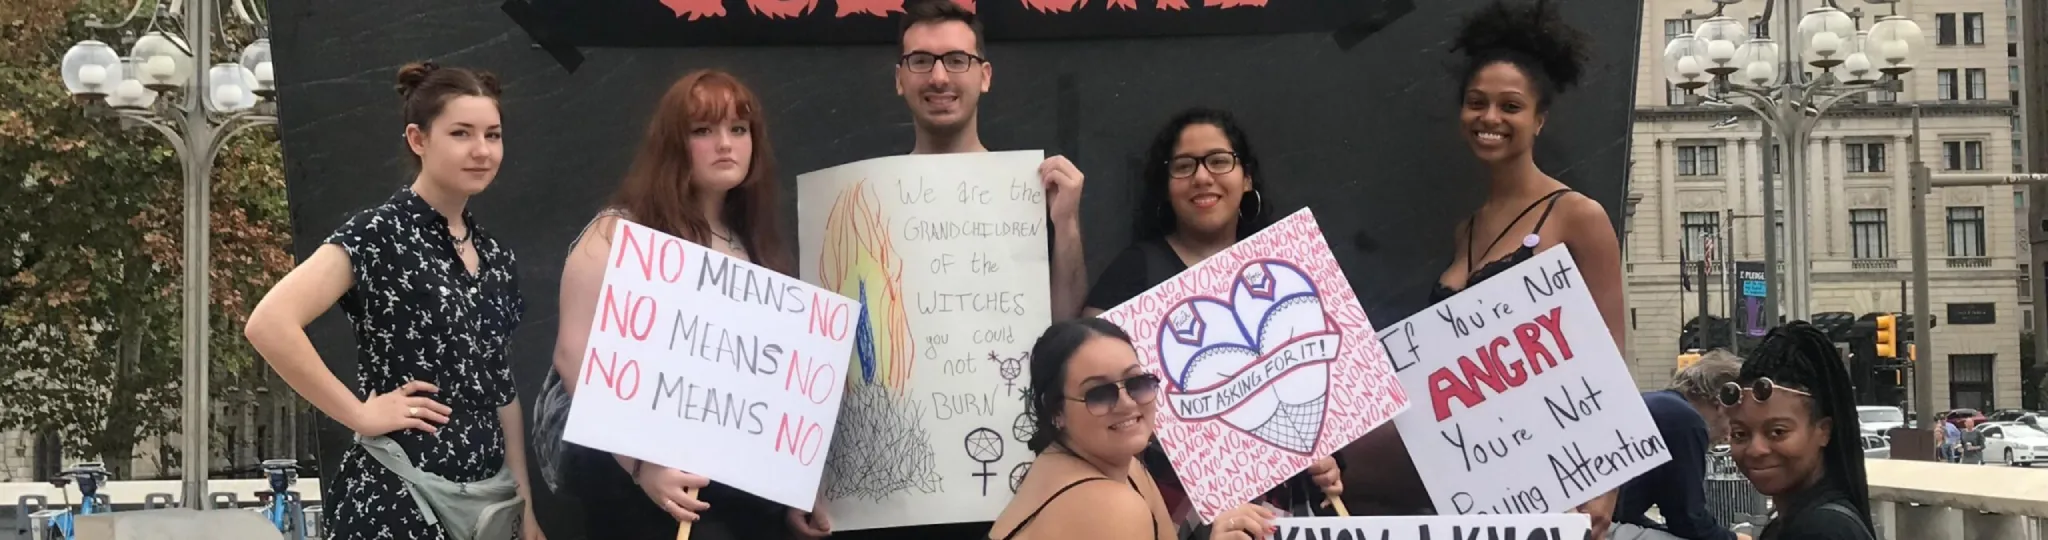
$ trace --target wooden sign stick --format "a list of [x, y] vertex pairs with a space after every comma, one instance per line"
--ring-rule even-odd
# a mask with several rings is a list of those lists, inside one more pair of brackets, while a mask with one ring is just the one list
[[[688, 540], [691, 534], [694, 521], [680, 522], [676, 540]], [[698, 490], [695, 488], [685, 488], [685, 493], [693, 497], [697, 496]]]

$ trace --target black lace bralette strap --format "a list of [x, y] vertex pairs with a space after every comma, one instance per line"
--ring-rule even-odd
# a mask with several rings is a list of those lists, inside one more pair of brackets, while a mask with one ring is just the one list
[[1569, 188], [1562, 188], [1552, 192], [1539, 201], [1546, 200], [1550, 201], [1545, 210], [1539, 217], [1538, 221], [1532, 230], [1532, 234], [1540, 234], [1542, 228], [1553, 211], [1558, 200], [1565, 194], [1574, 191]]
[[[1098, 480], [1110, 480], [1106, 477], [1090, 477], [1075, 481], [1063, 487], [1050, 496], [1016, 526], [1003, 540], [1009, 540], [1013, 538], [1039, 515], [1052, 502], [1068, 491], [1082, 484]], [[1155, 538], [1157, 524], [1155, 520]]]
[[[1569, 188], [1560, 188], [1534, 201], [1524, 208], [1516, 217], [1503, 227], [1499, 234], [1493, 239], [1481, 253], [1490, 253], [1492, 247], [1505, 237], [1515, 224], [1538, 206], [1546, 203], [1550, 204], [1540, 218], [1531, 234], [1537, 234], [1550, 213], [1559, 195], [1573, 191]], [[1468, 219], [1468, 256], [1467, 260], [1468, 276], [1477, 270], [1473, 265], [1478, 262], [1470, 250], [1472, 229], [1476, 228], [1476, 215]]]

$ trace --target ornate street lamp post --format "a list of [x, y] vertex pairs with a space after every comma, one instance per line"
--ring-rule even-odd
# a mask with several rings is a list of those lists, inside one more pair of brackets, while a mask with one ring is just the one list
[[[1889, 5], [1891, 14], [1879, 17], [1869, 31], [1858, 30], [1858, 18], [1840, 9], [1834, 0], [1818, 0], [1821, 5], [1805, 12], [1795, 28], [1788, 16], [1781, 27], [1788, 38], [1783, 48], [1769, 36], [1771, 16], [1780, 0], [1765, 0], [1756, 35], [1752, 36], [1741, 19], [1730, 14], [1730, 8], [1744, 0], [1712, 0], [1716, 5], [1712, 13], [1686, 17], [1702, 21], [1697, 28], [1668, 42], [1664, 56], [1665, 77], [1674, 85], [1690, 92], [1711, 85], [1741, 99], [1731, 102], [1715, 97], [1702, 98], [1708, 104], [1744, 107], [1761, 118], [1766, 127], [1764, 151], [1769, 152], [1771, 136], [1784, 142], [1782, 160], [1788, 198], [1786, 250], [1791, 260], [1783, 294], [1789, 295], [1789, 320], [1810, 318], [1810, 259], [1804, 154], [1806, 139], [1822, 115], [1843, 98], [1877, 90], [1903, 91], [1899, 76], [1913, 70], [1913, 51], [1924, 39], [1918, 26], [1909, 18], [1897, 14], [1897, 0], [1865, 0], [1869, 4]], [[1776, 234], [1765, 234], [1767, 277], [1766, 322], [1776, 325], [1778, 248]], [[1775, 215], [1776, 205], [1770, 166], [1765, 166], [1761, 196], [1768, 215]], [[1796, 12], [1802, 0], [1783, 0], [1789, 13]], [[1820, 70], [1809, 79], [1805, 66]]]
[[[256, 0], [140, 0], [119, 23], [87, 22], [91, 28], [117, 30], [132, 49], [124, 58], [105, 42], [86, 39], [66, 53], [61, 66], [65, 87], [94, 113], [118, 117], [125, 126], [146, 126], [162, 133], [181, 159], [184, 180], [182, 384], [182, 494], [186, 508], [206, 509], [210, 504], [206, 486], [211, 454], [208, 394], [209, 360], [210, 178], [219, 149], [236, 133], [254, 126], [275, 124], [275, 78], [267, 31], [266, 3]], [[227, 50], [241, 49], [236, 61], [215, 62], [215, 39]]]

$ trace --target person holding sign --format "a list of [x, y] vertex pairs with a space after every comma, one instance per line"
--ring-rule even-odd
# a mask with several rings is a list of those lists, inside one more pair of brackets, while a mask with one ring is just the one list
[[1717, 398], [1729, 410], [1731, 454], [1740, 470], [1759, 492], [1771, 498], [1775, 516], [1759, 535], [1759, 540], [1869, 540], [1876, 537], [1870, 517], [1868, 486], [1851, 382], [1839, 352], [1824, 333], [1802, 320], [1770, 331], [1742, 367], [1738, 380], [1722, 386]]
[[[1015, 497], [998, 518], [986, 538], [1005, 540], [1096, 538], [1172, 540], [1178, 536], [1158, 487], [1138, 458], [1153, 438], [1161, 377], [1145, 371], [1128, 336], [1121, 328], [1103, 319], [1085, 318], [1055, 323], [1033, 345], [1027, 406], [1034, 428], [1027, 446], [1037, 454]], [[1274, 512], [1262, 505], [1246, 504], [1219, 515], [1208, 539], [1262, 539], [1273, 533]]]
[[[686, 74], [665, 93], [652, 117], [635, 159], [607, 207], [581, 232], [571, 248], [561, 277], [559, 323], [553, 363], [557, 377], [572, 383], [559, 385], [572, 398], [580, 379], [618, 219], [625, 219], [788, 275], [793, 272], [793, 261], [777, 228], [777, 189], [769, 143], [759, 99], [735, 77], [722, 71], [702, 70]], [[566, 403], [545, 408], [536, 445], [557, 444], [562, 455], [554, 458], [587, 510], [584, 531], [591, 538], [675, 538], [682, 522], [693, 522], [692, 538], [714, 540], [775, 537], [787, 534], [781, 523], [782, 506], [685, 471], [559, 441], [560, 427], [570, 412]]]
[[[1545, 0], [1495, 0], [1467, 18], [1452, 48], [1466, 55], [1461, 81], [1459, 131], [1487, 172], [1487, 197], [1476, 213], [1454, 230], [1454, 258], [1429, 297], [1436, 303], [1557, 245], [1568, 245], [1616, 344], [1626, 344], [1619, 241], [1607, 213], [1599, 202], [1574, 191], [1536, 166], [1533, 149], [1556, 97], [1578, 83], [1589, 46], [1583, 33], [1565, 23], [1553, 2]], [[1396, 430], [1378, 430], [1348, 448], [1350, 463], [1381, 463], [1387, 466], [1353, 469], [1353, 492], [1379, 499], [1359, 503], [1399, 513], [1429, 513], [1427, 495]], [[1610, 493], [1583, 508], [1593, 513], [1596, 534], [1603, 536], [1614, 499]]]
[[[988, 152], [979, 137], [978, 99], [991, 88], [993, 69], [983, 46], [983, 29], [976, 13], [952, 0], [906, 0], [899, 18], [900, 55], [895, 64], [895, 88], [911, 114], [916, 135], [912, 154], [940, 154]], [[1086, 291], [1087, 275], [1079, 213], [1084, 176], [1065, 156], [1050, 156], [1039, 165], [1038, 172], [1048, 202], [1051, 234], [1050, 304], [1053, 321], [1078, 317]], [[987, 521], [871, 529], [838, 534], [836, 538], [864, 539], [875, 538], [969, 538], [986, 531]], [[820, 527], [830, 510], [822, 503], [811, 514], [792, 509], [787, 517], [790, 526], [803, 538], [820, 538], [833, 534], [829, 527]]]
[[[414, 181], [383, 204], [353, 215], [310, 257], [278, 282], [251, 312], [244, 335], [291, 387], [323, 412], [355, 432], [356, 440], [327, 479], [334, 487], [326, 504], [329, 536], [338, 540], [370, 539], [433, 540], [471, 537], [478, 529], [510, 533], [521, 500], [529, 501], [520, 414], [505, 349], [525, 310], [512, 251], [483, 229], [465, 206], [493, 182], [503, 156], [498, 80], [489, 73], [416, 62], [399, 71], [398, 91], [403, 98], [404, 138], [419, 171]], [[369, 398], [361, 400], [330, 371], [304, 332], [304, 326], [338, 303], [351, 322], [359, 352], [356, 384]], [[540, 538], [529, 503], [525, 503], [524, 538]]]
[[[1139, 239], [1117, 256], [1090, 291], [1082, 316], [1095, 317], [1128, 301], [1263, 229], [1270, 221], [1271, 210], [1255, 184], [1261, 164], [1246, 131], [1228, 111], [1196, 107], [1177, 114], [1156, 135], [1144, 161], [1134, 229]], [[1342, 496], [1337, 460], [1326, 455], [1301, 475], [1269, 492], [1263, 499], [1283, 507], [1310, 509], [1318, 502], [1296, 494], [1320, 491], [1330, 497]], [[1171, 514], [1178, 523], [1193, 515], [1193, 509], [1163, 450], [1155, 440], [1142, 456], [1147, 469], [1157, 479]]]

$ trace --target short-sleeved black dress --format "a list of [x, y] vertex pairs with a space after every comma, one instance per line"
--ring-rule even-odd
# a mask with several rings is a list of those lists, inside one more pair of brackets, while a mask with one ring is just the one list
[[[473, 275], [463, 265], [444, 217], [409, 188], [398, 191], [387, 202], [356, 214], [324, 241], [346, 249], [355, 281], [338, 302], [351, 322], [358, 351], [358, 397], [391, 392], [412, 379], [433, 383], [440, 391], [427, 396], [453, 409], [448, 422], [433, 433], [407, 429], [386, 434], [404, 448], [409, 459], [422, 470], [461, 483], [493, 477], [503, 467], [506, 448], [497, 410], [516, 399], [505, 348], [524, 311], [513, 253], [480, 227], [469, 212], [462, 214], [480, 263]], [[426, 523], [402, 480], [356, 445], [344, 453], [326, 488], [327, 529], [332, 540], [443, 540], [441, 527]]]

